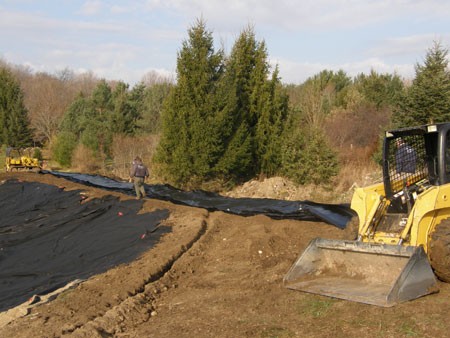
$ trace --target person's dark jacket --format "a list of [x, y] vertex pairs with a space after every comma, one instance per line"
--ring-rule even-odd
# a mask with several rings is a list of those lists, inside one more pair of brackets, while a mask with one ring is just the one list
[[395, 156], [396, 160], [396, 168], [397, 172], [402, 173], [400, 172], [409, 173], [414, 173], [416, 169], [416, 160], [417, 160], [415, 151], [413, 148], [406, 144], [402, 144], [398, 149]]
[[135, 161], [131, 169], [130, 176], [133, 177], [137, 177], [146, 178], [149, 176], [149, 172], [147, 167], [140, 161]]

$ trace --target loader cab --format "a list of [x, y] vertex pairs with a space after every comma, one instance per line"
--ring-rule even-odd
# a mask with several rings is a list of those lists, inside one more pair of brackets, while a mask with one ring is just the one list
[[450, 123], [440, 123], [411, 128], [405, 128], [386, 132], [383, 148], [383, 177], [386, 196], [391, 202], [388, 212], [409, 213], [416, 197], [428, 187], [446, 184], [450, 181]]

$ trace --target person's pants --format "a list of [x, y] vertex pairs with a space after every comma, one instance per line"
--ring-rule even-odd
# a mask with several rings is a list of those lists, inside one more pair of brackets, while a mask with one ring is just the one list
[[144, 186], [144, 178], [142, 177], [134, 177], [134, 185], [136, 193], [137, 198], [140, 199], [146, 196], [146, 194]]

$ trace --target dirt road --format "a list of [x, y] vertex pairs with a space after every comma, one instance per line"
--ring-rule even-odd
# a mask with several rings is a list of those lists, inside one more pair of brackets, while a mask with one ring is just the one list
[[[142, 213], [164, 208], [170, 211], [170, 215], [163, 225], [172, 228], [156, 246], [131, 263], [119, 266], [104, 273], [93, 277], [73, 288], [61, 293], [52, 301], [22, 309], [22, 316], [0, 327], [0, 337], [219, 337], [440, 337], [449, 336], [450, 286], [440, 282], [440, 292], [390, 308], [383, 308], [288, 290], [282, 286], [282, 279], [294, 261], [314, 237], [342, 238], [342, 231], [325, 223], [287, 220], [274, 220], [264, 216], [243, 217], [217, 212], [209, 213], [202, 209], [186, 207], [148, 198], [144, 203]], [[47, 183], [71, 189], [84, 189], [91, 197], [112, 193], [78, 185], [46, 174], [0, 174], [0, 180], [16, 178]], [[130, 196], [120, 196], [126, 200]]]

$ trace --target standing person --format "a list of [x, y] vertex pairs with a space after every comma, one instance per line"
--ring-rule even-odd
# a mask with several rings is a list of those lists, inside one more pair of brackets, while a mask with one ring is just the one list
[[138, 155], [134, 160], [132, 164], [131, 173], [130, 171], [130, 176], [133, 180], [136, 193], [136, 199], [140, 199], [146, 196], [145, 188], [144, 185], [145, 179], [149, 177], [149, 173], [148, 169], [143, 163], [140, 157]]

